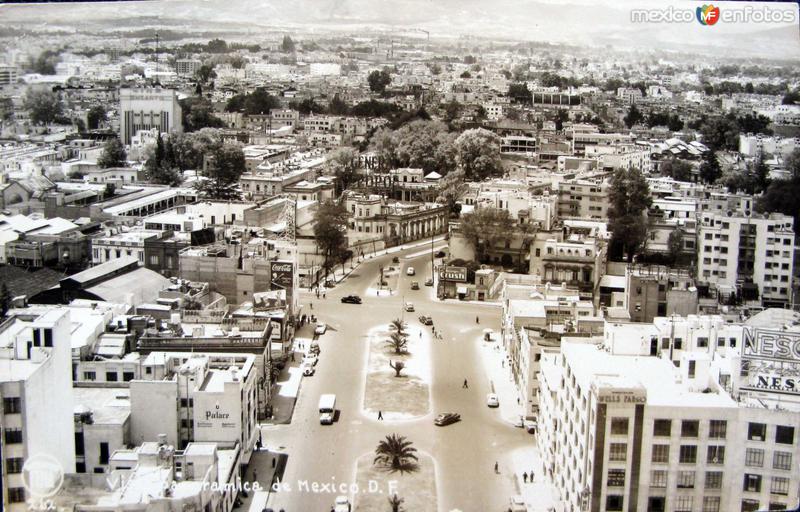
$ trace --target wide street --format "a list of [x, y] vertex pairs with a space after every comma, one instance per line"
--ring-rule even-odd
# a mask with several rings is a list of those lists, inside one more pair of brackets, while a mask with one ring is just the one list
[[[329, 325], [328, 333], [320, 337], [321, 355], [315, 376], [303, 378], [291, 425], [263, 426], [263, 439], [266, 446], [288, 454], [284, 482], [288, 490], [274, 494], [268, 503], [271, 508], [288, 512], [328, 512], [340, 491], [315, 493], [305, 489], [303, 483], [354, 483], [357, 458], [372, 451], [385, 435], [396, 433], [408, 437], [416, 448], [433, 456], [436, 462], [439, 511], [507, 511], [509, 497], [515, 493], [508, 454], [512, 449], [535, 442], [533, 436], [503, 421], [498, 410], [486, 407], [485, 396], [491, 391], [489, 379], [479, 358], [479, 339], [484, 328], [490, 327], [499, 332], [501, 308], [485, 305], [445, 302], [430, 298], [431, 288], [422, 285], [430, 273], [430, 253], [419, 254], [426, 249], [418, 247], [366, 260], [343, 282], [327, 292], [326, 300], [306, 291], [302, 298], [305, 312], [312, 312]], [[380, 421], [362, 414], [366, 362], [368, 347], [365, 335], [370, 329], [401, 316], [403, 300], [415, 303], [416, 313], [405, 313], [404, 319], [410, 324], [419, 326], [419, 314], [430, 314], [445, 340], [432, 341], [432, 412], [423, 418], [405, 421]], [[397, 288], [391, 296], [366, 296], [367, 289], [376, 285], [380, 267], [390, 267], [393, 256], [399, 256], [401, 271]], [[331, 426], [320, 425], [317, 409], [319, 395], [333, 392], [337, 397], [338, 420]], [[432, 423], [436, 413], [460, 412], [462, 422], [439, 428]], [[342, 304], [340, 297], [357, 293], [364, 301], [362, 305]], [[417, 269], [416, 277], [405, 276], [409, 264]], [[420, 281], [420, 290], [410, 290], [411, 280]], [[469, 389], [461, 389], [464, 378], [469, 380]], [[500, 467], [500, 475], [493, 472], [496, 460]]]

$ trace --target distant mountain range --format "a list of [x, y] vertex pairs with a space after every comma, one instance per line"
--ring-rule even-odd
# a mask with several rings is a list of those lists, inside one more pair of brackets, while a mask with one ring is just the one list
[[[800, 54], [800, 26], [753, 24], [748, 26], [719, 23], [705, 28], [697, 22], [669, 24], [637, 24], [630, 21], [630, 9], [666, 7], [667, 3], [624, 0], [586, 3], [586, 0], [573, 0], [569, 3], [555, 3], [551, 0], [229, 0], [167, 0], [161, 1], [72, 4], [4, 5], [0, 11], [4, 23], [74, 28], [134, 29], [140, 27], [143, 20], [168, 26], [188, 27], [199, 32], [264, 29], [315, 30], [356, 30], [360, 28], [415, 28], [429, 31], [432, 37], [469, 35], [479, 37], [571, 43], [582, 45], [612, 45], [618, 48], [689, 50], [706, 54], [713, 60], [723, 51], [725, 56], [765, 57], [797, 59]], [[671, 3], [677, 7], [693, 9], [695, 2]]]

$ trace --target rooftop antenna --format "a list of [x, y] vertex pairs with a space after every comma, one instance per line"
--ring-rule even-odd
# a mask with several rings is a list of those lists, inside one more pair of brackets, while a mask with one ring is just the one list
[[158, 77], [159, 69], [159, 34], [157, 31], [155, 35], [156, 39], [156, 44], [155, 51], [156, 62], [155, 83], [156, 85], [160, 85]]

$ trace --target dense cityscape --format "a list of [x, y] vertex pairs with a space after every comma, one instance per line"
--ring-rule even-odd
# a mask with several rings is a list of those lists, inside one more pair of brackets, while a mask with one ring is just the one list
[[403, 0], [394, 5], [359, 0], [176, 2], [0, 6], [0, 454], [2, 510], [96, 512], [578, 512], [705, 512], [795, 510], [800, 499], [800, 268], [794, 227], [800, 214], [800, 78], [797, 6], [773, 4], [739, 11], [725, 3], [681, 10], [590, 8], [580, 20], [557, 19], [550, 1], [484, 4]]

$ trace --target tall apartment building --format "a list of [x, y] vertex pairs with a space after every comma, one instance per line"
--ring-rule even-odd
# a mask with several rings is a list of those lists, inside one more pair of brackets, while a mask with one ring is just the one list
[[176, 91], [158, 88], [141, 88], [137, 89], [120, 89], [120, 137], [123, 144], [131, 144], [132, 137], [141, 130], [149, 130], [156, 128], [159, 132], [182, 131], [182, 112], [178, 99]]
[[609, 194], [610, 186], [608, 181], [580, 180], [570, 180], [558, 183], [558, 199], [559, 217], [564, 218], [599, 219], [604, 219], [608, 218]]
[[794, 246], [793, 218], [780, 214], [746, 216], [742, 213], [730, 212], [703, 212], [698, 227], [698, 281], [716, 285], [724, 297], [734, 292], [746, 298], [755, 296], [756, 291], [763, 304], [780, 305], [791, 301]]
[[178, 75], [191, 77], [195, 75], [202, 65], [201, 61], [197, 59], [177, 59], [175, 63], [175, 70]]
[[63, 473], [73, 473], [75, 469], [75, 455], [73, 429], [73, 398], [71, 364], [71, 324], [68, 310], [59, 309], [46, 312], [40, 315], [15, 316], [3, 323], [0, 332], [0, 396], [2, 403], [0, 414], [0, 429], [2, 433], [2, 509], [11, 512], [20, 512], [28, 510], [26, 489], [23, 480], [23, 466], [25, 461], [37, 457], [47, 457], [44, 463], [57, 464]]
[[656, 357], [615, 355], [606, 347], [562, 341], [561, 352], [544, 352], [541, 362], [538, 444], [544, 468], [568, 510], [598, 512], [644, 511], [657, 512], [710, 512], [784, 510], [797, 504], [800, 473], [798, 469], [800, 409], [796, 394], [783, 395], [779, 408], [762, 393], [757, 397], [741, 393], [745, 385], [735, 382], [730, 393], [718, 382], [724, 374], [740, 380], [736, 358], [717, 357], [713, 359], [702, 353], [685, 354], [678, 369], [668, 360]]

